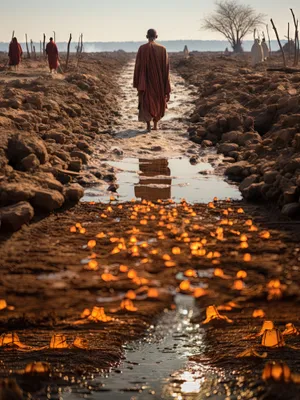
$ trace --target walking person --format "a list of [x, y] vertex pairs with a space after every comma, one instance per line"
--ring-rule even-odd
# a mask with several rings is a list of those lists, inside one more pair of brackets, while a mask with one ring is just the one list
[[148, 42], [140, 47], [137, 55], [134, 76], [134, 87], [138, 90], [139, 102], [139, 122], [146, 122], [148, 132], [151, 132], [151, 122], [153, 121], [154, 125], [153, 129], [158, 130], [158, 121], [164, 116], [167, 105], [170, 99], [170, 93], [171, 91], [169, 75], [169, 64], [168, 55], [165, 47], [155, 42], [157, 38], [157, 32], [153, 29], [148, 29], [147, 36]]
[[52, 37], [51, 37], [49, 42], [46, 47], [46, 52], [48, 59], [49, 66], [50, 72], [51, 73], [55, 72], [56, 73], [58, 66], [58, 57], [59, 59], [58, 53], [58, 49], [56, 43], [54, 42]]
[[9, 54], [8, 52], [9, 60], [9, 66], [15, 67], [13, 68], [16, 70], [17, 70], [19, 65], [20, 64], [23, 53], [21, 46], [18, 42], [18, 41], [16, 37], [14, 37], [10, 43], [9, 48]]

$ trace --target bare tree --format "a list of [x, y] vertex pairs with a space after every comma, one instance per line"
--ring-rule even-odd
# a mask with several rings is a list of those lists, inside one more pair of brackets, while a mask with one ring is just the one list
[[247, 34], [251, 33], [258, 27], [263, 24], [264, 15], [255, 11], [251, 6], [241, 4], [236, 0], [221, 0], [216, 2], [216, 10], [203, 20], [203, 29], [221, 33], [229, 42], [235, 52], [243, 52], [242, 43], [244, 38]]

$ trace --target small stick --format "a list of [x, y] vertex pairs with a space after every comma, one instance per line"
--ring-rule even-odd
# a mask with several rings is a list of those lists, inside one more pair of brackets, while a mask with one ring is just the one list
[[27, 34], [25, 34], [26, 43], [27, 57], [30, 59], [31, 58], [29, 49], [28, 42]]
[[67, 56], [66, 60], [65, 69], [67, 72], [69, 60], [70, 50], [70, 46], [72, 39], [72, 34], [70, 34], [70, 35], [67, 48]]
[[46, 36], [47, 35], [43, 34], [43, 54], [45, 57], [46, 45]]
[[272, 51], [271, 46], [271, 42], [270, 38], [268, 25], [266, 25], [266, 29], [268, 37], [269, 44], [269, 48], [270, 54], [270, 56]]
[[273, 19], [270, 20], [273, 28], [275, 32], [278, 43], [282, 54], [283, 59], [284, 67], [286, 67], [286, 60], [284, 51], [280, 40], [279, 37], [276, 27], [273, 21]]

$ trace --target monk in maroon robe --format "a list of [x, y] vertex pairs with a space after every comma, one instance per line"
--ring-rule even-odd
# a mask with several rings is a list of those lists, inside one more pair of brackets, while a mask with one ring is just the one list
[[48, 61], [50, 70], [50, 73], [52, 73], [52, 71], [56, 71], [58, 67], [58, 50], [57, 46], [53, 40], [53, 38], [50, 38], [50, 42], [47, 44], [46, 49], [46, 53], [48, 57]]
[[23, 53], [22, 49], [16, 38], [14, 37], [11, 42], [9, 46], [9, 54], [8, 52], [9, 60], [9, 65], [12, 66], [16, 67], [20, 64], [22, 55]]
[[151, 132], [151, 121], [155, 122], [153, 130], [157, 130], [157, 122], [164, 116], [170, 96], [171, 89], [169, 75], [169, 64], [167, 51], [164, 47], [156, 43], [157, 33], [154, 29], [150, 29], [147, 34], [148, 42], [140, 47], [137, 55], [134, 76], [134, 87], [138, 90], [139, 100], [139, 121], [147, 123], [147, 130]]

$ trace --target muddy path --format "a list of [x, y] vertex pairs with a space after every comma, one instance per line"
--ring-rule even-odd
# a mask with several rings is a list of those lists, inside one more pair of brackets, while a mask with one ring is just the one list
[[[171, 399], [291, 399], [299, 397], [299, 389], [290, 376], [285, 382], [263, 382], [261, 375], [265, 362], [283, 360], [296, 373], [300, 365], [297, 330], [285, 335], [279, 346], [262, 345], [262, 337], [258, 335], [264, 319], [272, 320], [281, 333], [288, 322], [299, 328], [299, 231], [281, 229], [286, 225], [261, 207], [226, 199], [230, 197], [239, 198], [237, 189], [223, 180], [221, 175], [223, 160], [213, 152], [204, 152], [187, 140], [185, 119], [192, 107], [193, 89], [185, 86], [177, 76], [173, 74], [174, 98], [160, 131], [147, 134], [135, 119], [137, 113], [135, 92], [131, 89], [132, 63], [124, 71], [120, 79], [123, 90], [123, 106], [120, 118], [113, 128], [114, 134], [112, 147], [106, 161], [100, 153], [94, 155], [93, 164], [108, 163], [117, 175], [114, 191], [107, 192], [107, 186], [87, 188], [85, 202], [22, 229], [1, 244], [1, 294], [0, 329], [1, 377], [14, 379], [23, 390], [25, 399], [29, 392], [32, 399]], [[254, 357], [238, 358], [239, 353], [253, 347], [258, 354], [268, 353], [265, 358]], [[220, 308], [214, 319], [205, 325], [206, 307], [213, 305]], [[254, 310], [263, 310], [261, 318], [253, 317]], [[197, 155], [197, 163], [190, 164], [190, 157]], [[214, 198], [222, 184], [219, 199]], [[186, 200], [180, 200], [183, 190]], [[133, 194], [137, 199], [128, 202]]]

